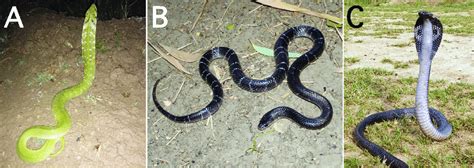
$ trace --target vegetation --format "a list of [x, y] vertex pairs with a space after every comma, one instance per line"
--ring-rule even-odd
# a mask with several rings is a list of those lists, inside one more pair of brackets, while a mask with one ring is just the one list
[[[441, 165], [452, 165], [450, 167], [456, 167], [474, 165], [474, 140], [473, 136], [474, 128], [474, 109], [474, 85], [463, 83], [451, 83], [444, 81], [431, 81], [430, 85], [429, 98], [430, 106], [439, 110], [445, 115], [453, 126], [453, 134], [445, 141], [437, 142], [430, 139], [423, 134], [417, 124], [415, 119], [407, 119], [389, 122], [384, 122], [368, 127], [366, 134], [367, 138], [379, 145], [411, 165], [423, 165], [429, 167], [437, 167]], [[363, 165], [381, 165], [378, 158], [371, 156], [368, 152], [364, 151], [356, 146], [352, 138], [352, 132], [357, 124], [368, 115], [374, 113], [399, 108], [413, 107], [415, 103], [414, 98], [417, 79], [412, 77], [405, 78], [401, 78], [395, 75], [395, 73], [381, 69], [365, 68], [346, 71], [344, 85], [344, 117], [345, 167], [359, 167]]]
[[344, 26], [345, 38], [350, 38], [350, 36], [365, 36], [372, 35], [376, 37], [395, 38], [402, 33], [413, 33], [413, 26], [418, 16], [417, 13], [420, 10], [424, 10], [432, 12], [440, 19], [444, 26], [444, 33], [448, 34], [465, 36], [466, 35], [474, 35], [474, 16], [473, 18], [474, 1], [468, 1], [460, 3], [449, 3], [448, 1], [432, 5], [428, 3], [419, 1], [407, 4], [388, 4], [387, 1], [365, 0], [354, 0], [350, 1], [345, 1], [346, 8], [355, 5], [360, 5], [364, 8], [364, 12], [354, 11], [352, 14], [352, 19], [354, 23], [364, 22], [363, 27], [358, 29], [351, 28], [350, 26]]
[[360, 58], [356, 57], [344, 57], [345, 65], [348, 66], [346, 65], [351, 65], [356, 63], [360, 61]]
[[41, 86], [47, 82], [52, 81], [55, 79], [53, 75], [47, 72], [40, 72], [42, 73], [37, 73], [35, 77], [34, 78], [29, 80], [27, 83], [28, 86], [31, 86], [37, 84], [35, 85]]
[[393, 65], [395, 69], [405, 69], [409, 67], [409, 62], [398, 61], [394, 61], [390, 59], [386, 58], [385, 58], [380, 62], [385, 63], [391, 64]]

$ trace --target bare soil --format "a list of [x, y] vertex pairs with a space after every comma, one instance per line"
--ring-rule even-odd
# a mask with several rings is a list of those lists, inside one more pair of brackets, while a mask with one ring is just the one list
[[[417, 64], [410, 64], [408, 68], [400, 69], [395, 69], [392, 64], [382, 63], [383, 58], [387, 58], [394, 61], [399, 61], [406, 62], [418, 59], [417, 54], [413, 40], [413, 33], [403, 33], [397, 39], [389, 38], [377, 38], [370, 36], [356, 36], [345, 42], [344, 53], [346, 57], [356, 57], [360, 58], [360, 62], [344, 67], [349, 70], [351, 69], [364, 67], [381, 68], [393, 71], [403, 77], [417, 77], [419, 68]], [[474, 75], [471, 74], [474, 72], [474, 58], [473, 54], [474, 50], [474, 41], [472, 36], [458, 36], [447, 34], [443, 34], [443, 40], [432, 62], [431, 80], [446, 80], [450, 82], [457, 82], [474, 83]], [[411, 44], [401, 47], [397, 47], [397, 45], [410, 43]], [[357, 43], [356, 41], [362, 41], [361, 43]]]

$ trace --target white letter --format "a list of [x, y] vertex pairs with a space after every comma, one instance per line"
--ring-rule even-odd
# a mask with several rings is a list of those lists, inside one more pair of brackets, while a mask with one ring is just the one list
[[[153, 6], [153, 27], [156, 28], [162, 28], [166, 26], [168, 22], [167, 18], [165, 16], [167, 12], [167, 9], [165, 7], [161, 6]], [[157, 23], [157, 19], [159, 19], [163, 20], [163, 23], [158, 25]], [[157, 13], [158, 10], [162, 10], [163, 11], [159, 16]]]
[[[18, 24], [20, 28], [24, 28], [23, 24], [17, 9], [16, 6], [12, 6], [12, 8], [10, 12], [6, 22], [4, 26], [4, 28], [7, 28], [10, 22], [18, 22]], [[15, 14], [15, 19], [12, 19], [12, 15]]]

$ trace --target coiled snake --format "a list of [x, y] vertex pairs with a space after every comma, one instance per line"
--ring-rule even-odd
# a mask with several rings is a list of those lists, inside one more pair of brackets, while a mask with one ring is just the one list
[[[213, 61], [217, 59], [226, 58], [233, 81], [242, 89], [252, 92], [264, 92], [272, 89], [281, 84], [288, 72], [288, 84], [291, 90], [298, 96], [318, 106], [322, 111], [320, 116], [316, 118], [309, 118], [288, 107], [278, 107], [270, 111], [263, 116], [258, 127], [261, 130], [265, 129], [274, 121], [283, 117], [289, 118], [304, 128], [313, 129], [318, 129], [327, 125], [330, 121], [332, 117], [332, 107], [329, 101], [323, 96], [303, 86], [299, 78], [300, 73], [305, 67], [318, 58], [322, 53], [324, 49], [324, 38], [322, 34], [318, 29], [308, 26], [303, 25], [295, 27], [289, 29], [280, 35], [274, 46], [274, 51], [276, 67], [272, 75], [264, 79], [260, 80], [252, 79], [246, 76], [242, 69], [236, 54], [232, 49], [224, 47], [216, 47], [206, 52], [200, 60], [199, 65], [199, 71], [202, 78], [211, 87], [213, 94], [212, 101], [204, 108], [196, 112], [183, 116], [175, 116], [167, 111], [159, 104], [156, 94], [156, 88], [160, 79], [155, 82], [152, 93], [153, 100], [155, 105], [161, 113], [169, 119], [176, 122], [183, 123], [196, 122], [207, 118], [217, 112], [223, 101], [223, 92], [222, 87], [219, 81], [210, 71], [208, 66]], [[289, 61], [288, 58], [288, 45], [293, 39], [303, 37], [311, 39], [313, 43], [313, 47], [311, 49], [294, 61], [290, 68], [288, 68]]]
[[[95, 37], [96, 33], [97, 11], [96, 7], [93, 3], [85, 14], [82, 36], [82, 57], [84, 65], [84, 76], [82, 81], [78, 84], [62, 90], [55, 95], [52, 102], [52, 110], [56, 122], [56, 126], [48, 126], [40, 125], [31, 127], [25, 130], [20, 136], [17, 142], [16, 150], [19, 158], [26, 162], [33, 163], [39, 162], [44, 160], [51, 155], [54, 156], [60, 153], [64, 147], [64, 135], [68, 132], [71, 127], [71, 119], [65, 106], [68, 101], [87, 92], [91, 86], [95, 75]], [[45, 140], [41, 147], [37, 149], [32, 149], [28, 148], [27, 143], [30, 138], [35, 138]], [[53, 154], [55, 146], [58, 141], [61, 143], [61, 148]]]
[[[442, 113], [435, 109], [428, 107], [428, 90], [431, 62], [441, 42], [443, 31], [441, 22], [430, 13], [424, 11], [420, 11], [414, 29], [414, 34], [420, 67], [417, 87], [416, 92], [416, 107], [392, 110], [373, 114], [366, 118], [357, 125], [353, 134], [355, 141], [361, 148], [366, 149], [373, 155], [379, 157], [381, 161], [391, 167], [408, 167], [408, 165], [401, 160], [389, 153], [379, 146], [367, 140], [364, 135], [365, 128], [370, 125], [380, 122], [399, 119], [407, 117], [415, 117], [418, 122], [423, 133], [432, 139], [440, 141], [448, 138], [452, 131], [452, 128], [446, 118]], [[432, 119], [437, 127], [433, 126]]]

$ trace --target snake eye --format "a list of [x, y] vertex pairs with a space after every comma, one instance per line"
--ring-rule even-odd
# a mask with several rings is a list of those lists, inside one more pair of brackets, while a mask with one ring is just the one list
[[258, 125], [258, 129], [261, 130], [263, 130], [267, 128], [268, 126], [268, 124], [264, 123], [262, 123]]

